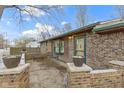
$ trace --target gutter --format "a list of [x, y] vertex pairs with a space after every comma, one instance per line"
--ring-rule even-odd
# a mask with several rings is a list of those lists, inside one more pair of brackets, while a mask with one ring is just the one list
[[39, 43], [47, 41], [56, 39], [62, 37], [64, 37], [70, 35], [74, 33], [83, 32], [82, 30], [88, 29], [88, 28], [92, 27], [92, 28], [98, 24], [99, 24], [99, 22], [95, 22], [97, 23], [90, 24], [80, 28], [70, 31], [64, 33], [53, 37], [51, 37], [47, 39], [40, 41], [39, 42]]
[[111, 24], [103, 26], [98, 26], [97, 28], [97, 26], [93, 28], [92, 32], [97, 33], [102, 31], [112, 29], [110, 28], [123, 27], [124, 25], [124, 21], [122, 21], [120, 22]]

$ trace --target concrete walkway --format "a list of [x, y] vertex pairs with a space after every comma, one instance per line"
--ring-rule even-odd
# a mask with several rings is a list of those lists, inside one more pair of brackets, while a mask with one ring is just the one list
[[50, 60], [39, 60], [41, 61], [36, 62], [38, 61], [30, 61], [31, 65], [30, 70], [30, 87], [35, 88], [62, 88], [66, 87], [66, 79], [67, 75], [66, 70], [64, 67], [58, 66], [60, 65], [53, 63], [55, 62], [51, 62]]

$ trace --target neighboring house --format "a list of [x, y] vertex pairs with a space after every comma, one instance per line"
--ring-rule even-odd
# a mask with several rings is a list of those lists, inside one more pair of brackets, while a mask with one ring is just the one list
[[107, 63], [112, 60], [124, 60], [124, 20], [123, 20], [117, 19], [119, 20], [113, 20], [104, 22], [100, 22], [88, 25], [83, 27], [60, 35], [47, 39], [40, 42], [41, 46], [41, 52], [44, 53], [49, 53], [54, 57], [64, 62], [72, 62], [73, 60], [72, 56], [83, 56], [84, 58], [84, 63], [85, 63], [92, 67], [99, 67], [104, 66], [102, 67], [107, 67]]
[[30, 41], [27, 45], [26, 43], [26, 47], [33, 47], [31, 48], [35, 47], [33, 48], [40, 47], [40, 44], [38, 42], [34, 41], [31, 42]]

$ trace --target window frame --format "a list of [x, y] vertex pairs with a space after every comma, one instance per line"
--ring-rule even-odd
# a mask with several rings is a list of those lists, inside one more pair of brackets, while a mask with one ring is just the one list
[[[84, 47], [84, 35], [83, 34], [81, 35], [75, 35], [74, 38], [74, 55], [77, 56], [84, 56], [84, 50], [85, 52]], [[83, 39], [83, 50], [77, 50], [77, 39]], [[82, 55], [77, 55], [77, 52], [82, 52]]]
[[56, 48], [60, 48], [59, 47], [57, 43], [59, 43], [59, 40], [56, 40], [54, 43], [54, 50], [55, 54], [59, 54], [59, 51], [55, 51], [58, 49]]
[[60, 54], [64, 54], [64, 51], [65, 47], [64, 49], [65, 44], [64, 40], [60, 40], [59, 45], [59, 52]]
[[[63, 40], [56, 40], [54, 43], [54, 50], [55, 54], [64, 54], [65, 50], [64, 44], [65, 46], [65, 41]], [[56, 41], [58, 41], [58, 46], [56, 47]], [[60, 51], [56, 52], [56, 48], [59, 48], [58, 50]], [[62, 45], [62, 43], [63, 43], [63, 44]], [[62, 52], [62, 50], [63, 50], [63, 51]]]

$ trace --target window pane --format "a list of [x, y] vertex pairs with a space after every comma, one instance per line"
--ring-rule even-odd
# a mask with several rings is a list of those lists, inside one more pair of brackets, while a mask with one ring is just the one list
[[64, 41], [61, 41], [60, 46], [60, 53], [64, 53]]
[[76, 46], [75, 44], [76, 48], [75, 50], [76, 56], [83, 56], [84, 55], [83, 51], [84, 53], [84, 40], [83, 36], [81, 37], [79, 37], [79, 36], [75, 38], [75, 42]]
[[84, 56], [84, 55], [83, 51], [76, 51], [76, 56]]
[[82, 38], [80, 38], [76, 40], [76, 50], [82, 50], [83, 52], [84, 48], [84, 39]]
[[55, 41], [54, 46], [55, 44], [55, 53], [64, 53], [64, 41], [56, 40], [58, 41]]
[[55, 41], [55, 53], [59, 53], [59, 41]]

